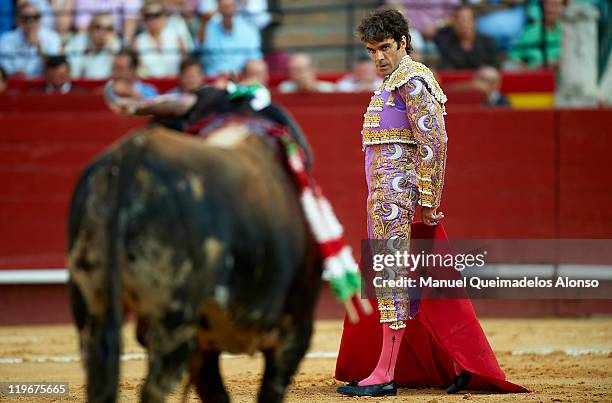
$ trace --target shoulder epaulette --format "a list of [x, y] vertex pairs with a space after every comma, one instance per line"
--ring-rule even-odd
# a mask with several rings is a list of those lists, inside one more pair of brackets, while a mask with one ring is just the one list
[[442, 105], [446, 104], [447, 98], [430, 69], [421, 63], [412, 60], [409, 56], [405, 56], [400, 63], [398, 67], [389, 77], [385, 84], [385, 89], [390, 92], [400, 87], [408, 82], [411, 78], [417, 78], [424, 82], [427, 88], [436, 100]]

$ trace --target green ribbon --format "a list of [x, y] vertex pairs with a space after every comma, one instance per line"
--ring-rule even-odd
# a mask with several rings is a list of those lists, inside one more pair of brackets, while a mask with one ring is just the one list
[[256, 91], [260, 89], [262, 85], [258, 83], [255, 83], [246, 85], [239, 84], [235, 84], [235, 90], [231, 92], [228, 96], [228, 100], [233, 100], [246, 97], [249, 98], [254, 98]]
[[358, 272], [347, 272], [341, 277], [333, 278], [329, 280], [329, 284], [336, 298], [342, 302], [344, 302], [360, 291], [361, 285], [361, 280]]

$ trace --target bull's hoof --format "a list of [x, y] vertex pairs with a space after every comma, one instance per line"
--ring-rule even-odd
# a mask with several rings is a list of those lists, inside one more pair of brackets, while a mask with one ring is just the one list
[[382, 384], [378, 384], [363, 386], [359, 386], [353, 383], [343, 386], [337, 387], [337, 392], [345, 395], [352, 396], [395, 396], [397, 393], [397, 388], [395, 382], [391, 380], [391, 382]]
[[455, 378], [454, 382], [446, 389], [448, 394], [454, 394], [466, 388], [470, 381], [472, 376], [471, 372], [464, 370]]

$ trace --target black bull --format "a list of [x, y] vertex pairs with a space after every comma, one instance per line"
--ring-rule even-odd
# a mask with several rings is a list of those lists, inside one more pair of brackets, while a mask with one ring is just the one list
[[111, 402], [117, 399], [121, 325], [125, 310], [134, 311], [138, 321], [137, 337], [148, 351], [148, 373], [141, 392], [142, 401], [161, 402], [187, 371], [200, 397], [205, 402], [229, 402], [219, 371], [219, 352], [244, 353], [263, 352], [265, 369], [259, 395], [259, 402], [278, 402], [283, 400], [286, 387], [308, 347], [312, 330], [313, 312], [321, 281], [321, 262], [301, 208], [297, 188], [280, 157], [280, 151], [264, 139], [237, 126], [221, 129], [205, 141], [161, 128], [145, 129], [120, 142], [87, 167], [76, 186], [70, 209], [68, 251], [71, 303], [87, 375], [87, 397], [90, 402]]

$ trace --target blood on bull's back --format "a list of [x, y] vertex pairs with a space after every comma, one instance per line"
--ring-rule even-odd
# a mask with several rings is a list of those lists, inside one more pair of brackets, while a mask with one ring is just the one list
[[[139, 321], [139, 339], [149, 351], [149, 371], [143, 392], [145, 400], [156, 401], [164, 397], [188, 367], [201, 397], [221, 391], [203, 381], [204, 374], [213, 371], [220, 351], [237, 353], [261, 350], [273, 356], [285, 350], [287, 366], [276, 371], [285, 375], [264, 379], [261, 392], [268, 401], [281, 401], [286, 384], [307, 347], [312, 325], [313, 308], [320, 283], [321, 266], [300, 207], [298, 192], [274, 146], [239, 127], [229, 127], [218, 131], [205, 141], [158, 128], [140, 132], [108, 151], [85, 172], [76, 188], [70, 213], [69, 258], [73, 312], [80, 331], [88, 378], [88, 396], [96, 402], [101, 396], [116, 397], [116, 390], [104, 385], [102, 380], [116, 386], [116, 326], [121, 316], [121, 306], [135, 312]], [[107, 379], [89, 372], [92, 365], [107, 368]], [[266, 365], [279, 367], [285, 364], [266, 359]]]

